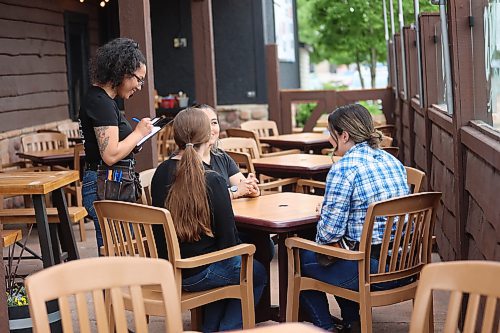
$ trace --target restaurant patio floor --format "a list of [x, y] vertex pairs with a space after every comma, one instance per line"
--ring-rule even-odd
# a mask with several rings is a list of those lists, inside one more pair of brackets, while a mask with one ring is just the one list
[[[375, 308], [373, 312], [373, 331], [378, 333], [391, 332], [391, 333], [408, 332], [411, 315], [412, 304], [409, 301], [395, 305], [379, 308]], [[435, 295], [434, 302], [434, 312], [435, 332], [441, 332], [443, 327], [446, 313], [448, 299], [448, 295], [444, 292], [440, 292]], [[87, 239], [85, 242], [78, 242], [78, 247], [81, 258], [95, 257], [97, 253], [93, 223], [86, 223]], [[21, 261], [18, 274], [30, 274], [42, 269], [42, 264], [41, 260], [27, 259]], [[163, 318], [156, 317], [152, 317], [150, 323], [150, 332], [163, 332]], [[35, 228], [28, 240], [27, 246], [39, 253], [38, 238]], [[271, 284], [277, 286], [277, 256], [275, 256], [272, 265], [271, 280]], [[189, 312], [185, 312], [183, 315], [185, 330], [189, 330], [189, 325], [190, 321]], [[339, 316], [339, 311], [335, 301], [330, 300], [331, 307], [331, 311], [334, 315]], [[277, 288], [272, 288], [272, 303], [277, 304], [278, 295]], [[270, 325], [277, 324], [272, 321], [257, 324], [257, 326]], [[434, 252], [432, 259], [433, 262], [440, 261], [439, 256]], [[75, 225], [74, 233], [78, 236], [78, 231]], [[23, 236], [27, 234], [27, 230], [23, 230]], [[4, 257], [8, 251], [4, 248]]]

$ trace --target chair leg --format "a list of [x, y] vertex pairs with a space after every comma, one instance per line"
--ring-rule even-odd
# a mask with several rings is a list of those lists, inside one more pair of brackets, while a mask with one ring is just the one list
[[295, 278], [293, 277], [288, 280], [287, 300], [286, 315], [286, 322], [298, 322], [299, 306], [299, 301], [300, 291], [299, 286], [300, 282], [300, 278]]
[[360, 320], [361, 332], [364, 333], [372, 333], [372, 310], [370, 298], [369, 293], [370, 293], [369, 286], [368, 289], [360, 292], [360, 316], [361, 322]]
[[82, 242], [86, 241], [86, 233], [85, 224], [85, 220], [83, 217], [79, 222], [79, 227], [80, 237]]
[[431, 295], [431, 299], [428, 311], [429, 311], [426, 317], [427, 317], [428, 322], [427, 323], [428, 327], [427, 328], [427, 333], [433, 333], [434, 331], [434, 326], [433, 307], [433, 298]]
[[202, 327], [202, 322], [203, 318], [202, 311], [202, 307], [198, 307], [190, 310], [191, 314], [191, 330], [196, 331], [201, 331]]

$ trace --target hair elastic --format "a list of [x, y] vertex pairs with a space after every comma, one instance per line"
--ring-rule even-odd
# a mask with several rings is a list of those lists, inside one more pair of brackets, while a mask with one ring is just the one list
[[194, 144], [192, 143], [186, 143], [186, 148], [189, 146], [194, 147]]

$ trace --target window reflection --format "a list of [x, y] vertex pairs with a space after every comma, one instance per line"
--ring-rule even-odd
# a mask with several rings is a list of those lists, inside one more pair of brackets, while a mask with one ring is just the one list
[[441, 30], [441, 25], [438, 21], [434, 26], [435, 41], [437, 45], [436, 50], [436, 60], [437, 74], [436, 78], [437, 100], [436, 106], [438, 106], [440, 110], [447, 112], [446, 84], [444, 56]]
[[493, 127], [500, 128], [500, 0], [490, 0], [489, 4], [485, 7], [484, 16], [485, 49], [485, 66], [486, 78], [489, 91], [488, 112], [492, 113]]

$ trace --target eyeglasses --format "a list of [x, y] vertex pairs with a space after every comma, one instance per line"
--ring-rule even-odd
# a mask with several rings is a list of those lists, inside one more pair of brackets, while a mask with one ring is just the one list
[[145, 80], [143, 77], [142, 79], [135, 74], [132, 73], [131, 75], [135, 77], [140, 87], [141, 86], [142, 88], [143, 84], [144, 86]]

